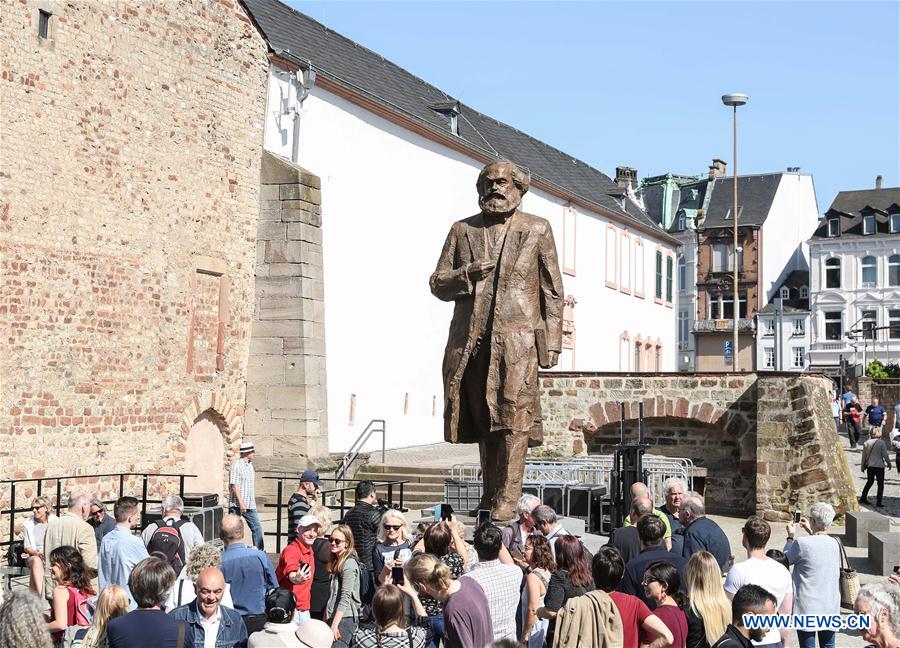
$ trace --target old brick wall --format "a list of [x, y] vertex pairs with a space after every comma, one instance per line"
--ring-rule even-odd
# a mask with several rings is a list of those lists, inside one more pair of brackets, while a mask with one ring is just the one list
[[611, 454], [619, 436], [619, 402], [624, 402], [629, 440], [634, 441], [639, 402], [644, 404], [645, 428], [651, 454], [688, 458], [707, 471], [706, 498], [709, 510], [737, 513], [768, 512], [770, 517], [785, 517], [799, 502], [810, 503], [814, 498], [829, 499], [842, 511], [853, 505], [852, 483], [830, 414], [830, 407], [823, 386], [828, 379], [792, 374], [766, 375], [763, 379], [752, 373], [724, 374], [627, 374], [541, 373], [545, 444], [533, 453], [562, 457], [589, 454]]
[[258, 468], [274, 470], [297, 470], [327, 456], [327, 429], [321, 191], [319, 178], [286, 160], [266, 152], [263, 156], [260, 218], [257, 243], [256, 292], [248, 373], [246, 431], [254, 440], [259, 451]]
[[900, 402], [900, 379], [874, 379], [866, 377], [859, 377], [855, 389], [860, 403], [865, 407], [869, 405], [873, 397], [878, 398], [880, 403], [887, 411], [886, 425], [890, 428], [896, 427], [893, 408]]
[[[236, 1], [224, 0], [169, 2], [71, 2], [23, 0], [5, 5], [0, 30], [3, 109], [0, 118], [0, 282], [0, 377], [0, 472], [4, 477], [134, 470], [178, 470], [183, 465], [185, 437], [199, 410], [212, 408], [221, 422], [228, 453], [241, 434], [252, 303], [267, 62], [265, 43]], [[38, 10], [51, 12], [49, 40], [38, 37]]]
[[852, 474], [831, 414], [830, 397], [833, 384], [829, 378], [814, 375], [774, 377], [761, 373], [757, 385], [759, 396], [757, 415], [757, 445], [758, 449], [757, 508], [770, 519], [787, 519], [794, 510], [807, 511], [812, 503], [822, 500], [829, 501], [839, 514], [858, 508]]

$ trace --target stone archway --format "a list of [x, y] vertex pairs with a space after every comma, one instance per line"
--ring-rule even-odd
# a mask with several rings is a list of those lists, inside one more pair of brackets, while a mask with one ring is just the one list
[[232, 405], [224, 394], [212, 392], [193, 397], [182, 414], [181, 431], [183, 442], [179, 449], [184, 473], [197, 474], [197, 478], [186, 478], [185, 483], [185, 492], [206, 492], [219, 494], [220, 498], [226, 493], [227, 471], [231, 458], [236, 454], [240, 440], [242, 416], [238, 409]]

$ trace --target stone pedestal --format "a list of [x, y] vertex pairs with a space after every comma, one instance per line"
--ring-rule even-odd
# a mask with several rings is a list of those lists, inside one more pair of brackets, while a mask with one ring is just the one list
[[900, 530], [889, 531], [869, 532], [868, 537], [868, 553], [870, 562], [873, 566], [873, 572], [883, 576], [887, 576], [893, 573], [893, 567], [900, 564]]
[[870, 511], [859, 511], [855, 512], [847, 512], [845, 520], [846, 530], [843, 542], [845, 546], [866, 548], [868, 544], [870, 532], [886, 532], [891, 530], [891, 518], [879, 513]]

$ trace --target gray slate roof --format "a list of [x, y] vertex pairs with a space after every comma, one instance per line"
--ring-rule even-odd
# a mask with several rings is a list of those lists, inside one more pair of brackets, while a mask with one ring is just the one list
[[776, 292], [773, 298], [767, 305], [757, 312], [764, 314], [771, 314], [775, 312], [774, 299], [780, 295], [781, 288], [786, 287], [790, 290], [790, 298], [784, 301], [784, 312], [789, 313], [800, 313], [809, 311], [809, 297], [805, 298], [800, 298], [800, 288], [805, 286], [809, 290], [809, 270], [795, 270], [789, 273]]
[[[240, 0], [274, 52], [287, 51], [294, 57], [310, 61], [317, 74], [402, 113], [434, 129], [450, 133], [448, 117], [430, 107], [456, 101], [452, 97], [374, 52], [337, 33], [318, 22], [276, 0]], [[509, 159], [530, 170], [531, 174], [568, 194], [598, 206], [626, 221], [651, 229], [662, 239], [675, 243], [655, 221], [630, 200], [626, 200], [624, 209], [615, 197], [616, 185], [610, 177], [581, 161], [510, 126], [481, 113], [464, 104], [459, 104], [458, 135], [467, 144], [493, 157]]]
[[900, 205], [900, 187], [889, 188], [848, 191], [839, 192], [829, 209], [812, 236], [815, 239], [822, 239], [833, 238], [828, 236], [828, 221], [836, 214], [840, 219], [841, 237], [882, 236], [892, 236], [897, 237], [898, 233], [890, 231], [889, 216], [875, 212], [876, 228], [876, 234], [864, 235], [862, 228], [862, 212], [870, 208], [884, 212], [888, 212], [893, 206], [896, 211]]
[[[783, 174], [774, 173], [743, 176], [739, 176], [738, 187], [739, 226], [761, 226], [769, 215], [774, 198]], [[702, 225], [702, 229], [733, 226], [733, 177], [717, 178], [713, 185], [708, 207]]]

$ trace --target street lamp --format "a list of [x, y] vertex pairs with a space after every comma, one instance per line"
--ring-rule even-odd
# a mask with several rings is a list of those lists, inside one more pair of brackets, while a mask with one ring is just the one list
[[738, 371], [739, 335], [738, 331], [739, 321], [739, 292], [738, 259], [738, 191], [737, 156], [737, 107], [745, 105], [749, 99], [748, 95], [741, 93], [730, 93], [722, 96], [722, 100], [725, 105], [733, 107], [733, 146], [734, 154], [733, 177], [733, 279], [734, 283], [733, 308], [734, 321], [733, 330], [733, 370]]

